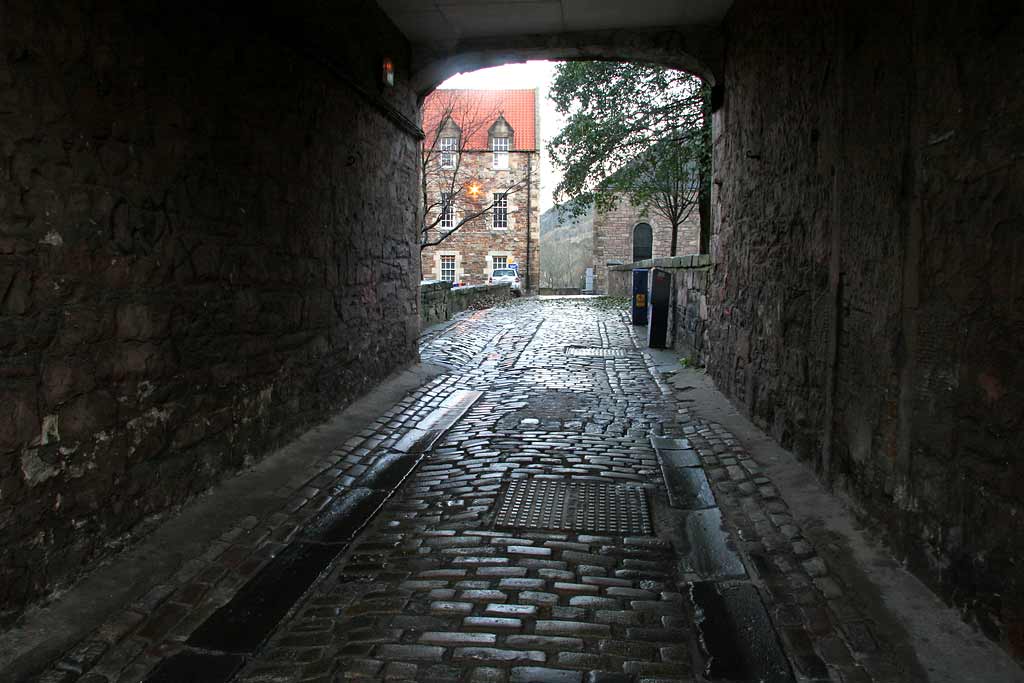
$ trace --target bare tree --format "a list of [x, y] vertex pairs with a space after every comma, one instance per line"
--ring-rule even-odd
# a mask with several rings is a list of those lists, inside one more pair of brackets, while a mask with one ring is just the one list
[[692, 145], [680, 144], [673, 140], [655, 146], [637, 160], [635, 172], [630, 180], [631, 188], [627, 193], [633, 202], [651, 208], [671, 224], [670, 256], [677, 255], [679, 227], [688, 219], [694, 208], [698, 207], [701, 183], [697, 156]]
[[466, 161], [469, 154], [485, 152], [470, 147], [472, 141], [497, 120], [501, 112], [484, 106], [482, 99], [466, 91], [452, 90], [439, 90], [432, 94], [434, 111], [421, 151], [421, 182], [423, 215], [420, 238], [421, 250], [441, 243], [464, 226], [493, 214], [495, 207], [507, 206], [507, 198], [529, 184], [527, 175], [518, 176], [511, 175], [497, 188], [486, 188]]
[[542, 287], [559, 288], [579, 288], [584, 277], [588, 254], [579, 245], [569, 241], [547, 242], [541, 251], [541, 283]]

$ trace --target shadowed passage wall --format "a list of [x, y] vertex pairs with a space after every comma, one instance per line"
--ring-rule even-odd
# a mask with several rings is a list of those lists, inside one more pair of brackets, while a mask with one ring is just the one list
[[[68, 3], [0, 0], [0, 442], [0, 603], [8, 614], [59, 585], [142, 520], [176, 506], [346, 403], [416, 356], [418, 281], [416, 168], [415, 95], [402, 86], [408, 59], [406, 42], [371, 3], [354, 3], [344, 21], [276, 17], [259, 26], [240, 15], [153, 3]], [[398, 64], [398, 87], [384, 92], [378, 86], [380, 61], [385, 51]], [[334, 53], [322, 51], [312, 39], [318, 24], [332, 32]]]

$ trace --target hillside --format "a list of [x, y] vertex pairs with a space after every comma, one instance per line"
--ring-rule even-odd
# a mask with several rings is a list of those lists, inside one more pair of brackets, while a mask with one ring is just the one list
[[560, 215], [560, 206], [556, 206], [541, 214], [540, 222], [541, 287], [565, 288], [582, 287], [585, 269], [592, 266], [593, 209], [580, 216], [572, 217], [567, 210]]

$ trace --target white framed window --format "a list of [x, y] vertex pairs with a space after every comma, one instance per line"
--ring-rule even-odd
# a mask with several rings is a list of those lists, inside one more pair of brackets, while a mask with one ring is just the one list
[[444, 229], [452, 229], [454, 226], [454, 206], [451, 193], [446, 192], [442, 192], [440, 202], [440, 227]]
[[505, 137], [494, 137], [492, 140], [493, 162], [493, 169], [502, 170], [509, 168], [509, 138]]
[[439, 144], [440, 152], [440, 163], [442, 168], [450, 169], [455, 167], [456, 161], [458, 137], [445, 136], [440, 138]]
[[508, 255], [492, 255], [492, 270], [500, 269], [504, 269], [508, 267]]
[[508, 214], [507, 195], [503, 193], [493, 193], [492, 220], [492, 225], [494, 229], [507, 229], [508, 225]]
[[455, 281], [456, 273], [456, 255], [440, 255], [439, 259], [440, 271], [440, 279], [444, 281], [453, 282]]

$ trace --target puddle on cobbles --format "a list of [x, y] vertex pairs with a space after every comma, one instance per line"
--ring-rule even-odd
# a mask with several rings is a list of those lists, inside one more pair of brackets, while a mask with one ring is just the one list
[[690, 585], [688, 593], [694, 608], [701, 646], [707, 658], [704, 673], [710, 681], [758, 681], [764, 683], [789, 683], [794, 680], [789, 664], [782, 650], [758, 591], [753, 585], [745, 583], [729, 584], [710, 582], [697, 582]]
[[306, 591], [335, 557], [344, 550], [344, 546], [296, 542], [289, 545], [277, 555], [240, 589], [230, 601], [215, 612], [188, 638], [187, 645], [198, 649], [225, 653], [252, 653], [265, 641], [284, 616]]
[[160, 664], [146, 679], [146, 683], [222, 683], [231, 680], [236, 672], [243, 666], [245, 659], [242, 655], [234, 655], [185, 651], [163, 660]]

